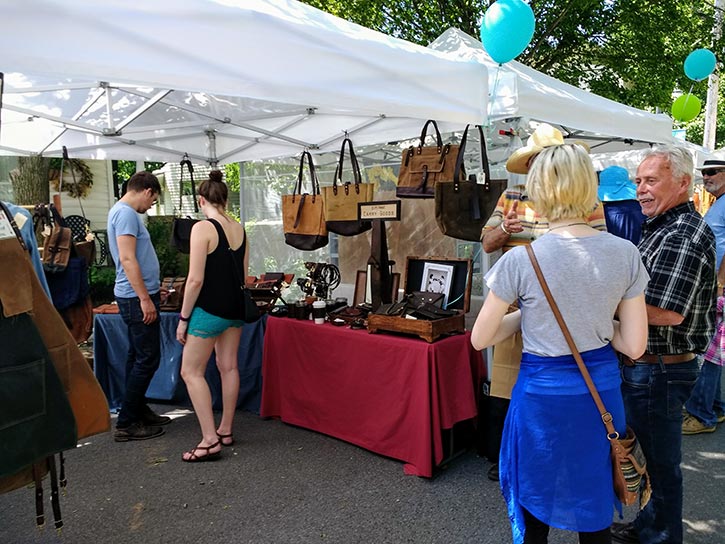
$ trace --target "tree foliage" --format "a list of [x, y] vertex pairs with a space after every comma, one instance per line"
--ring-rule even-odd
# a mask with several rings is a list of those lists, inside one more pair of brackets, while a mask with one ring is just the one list
[[[628, 105], [652, 111], [658, 109], [669, 113], [673, 90], [690, 91], [704, 100], [707, 90], [707, 82], [693, 83], [684, 75], [683, 64], [687, 55], [696, 48], [709, 47], [719, 58], [723, 52], [723, 39], [713, 44], [711, 35], [714, 19], [714, 9], [712, 3], [690, 0], [529, 0], [536, 19], [535, 34], [529, 46], [517, 60], [560, 80]], [[456, 27], [478, 38], [482, 17], [491, 1], [479, 2], [468, 0], [307, 0], [308, 4], [361, 25], [425, 46], [450, 27]], [[720, 145], [725, 142], [725, 135], [718, 132]]]

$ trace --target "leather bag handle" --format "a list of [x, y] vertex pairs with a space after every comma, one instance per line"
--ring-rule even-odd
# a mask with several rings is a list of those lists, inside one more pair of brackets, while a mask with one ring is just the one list
[[342, 143], [339, 160], [333, 178], [333, 193], [337, 196], [337, 186], [339, 181], [340, 185], [344, 186], [347, 195], [348, 187], [342, 181], [342, 176], [346, 145], [348, 146], [353, 175], [353, 180], [356, 192], [359, 194], [359, 186], [362, 180], [361, 170], [350, 139], [346, 136]]
[[316, 196], [320, 194], [319, 180], [318, 180], [312, 156], [309, 151], [304, 150], [300, 159], [300, 163], [297, 181], [293, 194], [293, 203], [297, 194], [302, 195], [302, 184], [305, 160], [307, 160], [312, 186], [311, 194], [313, 203], [315, 202]]
[[439, 129], [435, 120], [430, 119], [426, 121], [423, 127], [420, 138], [420, 143], [419, 147], [423, 147], [424, 145], [427, 134], [428, 127], [431, 123], [435, 131], [437, 146], [439, 150], [443, 147], [442, 138]]
[[189, 172], [191, 183], [192, 192], [194, 208], [194, 213], [199, 213], [194, 177], [193, 176], [193, 166], [186, 152], [180, 162], [181, 171], [180, 169], [179, 192], [179, 213], [181, 213], [182, 208], [183, 186], [183, 175], [185, 165]]
[[606, 409], [577, 348], [572, 336], [555, 301], [544, 276], [534, 252], [530, 244], [526, 246], [526, 250], [540, 284], [555, 317], [558, 323], [580, 371], [600, 414], [608, 435], [609, 439], [617, 439], [619, 435], [614, 428], [611, 414]]

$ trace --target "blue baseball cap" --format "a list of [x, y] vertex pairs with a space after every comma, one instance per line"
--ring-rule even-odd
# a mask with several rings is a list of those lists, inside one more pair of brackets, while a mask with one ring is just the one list
[[618, 166], [609, 166], [599, 173], [599, 182], [598, 195], [600, 200], [604, 202], [613, 201], [632, 200], [636, 200], [636, 186], [629, 178], [628, 172], [625, 168]]

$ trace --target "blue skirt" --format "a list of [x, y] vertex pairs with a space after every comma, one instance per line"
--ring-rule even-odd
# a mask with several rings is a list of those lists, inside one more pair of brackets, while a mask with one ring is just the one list
[[[614, 493], [609, 444], [601, 417], [572, 356], [542, 357], [524, 353], [517, 382], [512, 392], [511, 402], [504, 428], [500, 458], [500, 484], [507, 506], [515, 544], [523, 543], [524, 532], [523, 507], [538, 519], [552, 527], [581, 532], [595, 532], [611, 525], [614, 506], [621, 512], [621, 506]], [[616, 430], [623, 436], [626, 428], [618, 360], [613, 349], [608, 345], [599, 349], [583, 352], [582, 356], [606, 408], [612, 415]]]

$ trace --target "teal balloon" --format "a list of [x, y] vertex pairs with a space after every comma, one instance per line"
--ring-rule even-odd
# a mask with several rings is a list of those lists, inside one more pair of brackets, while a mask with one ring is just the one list
[[689, 93], [682, 95], [675, 100], [672, 105], [671, 112], [674, 119], [681, 122], [687, 122], [696, 118], [699, 114], [701, 110], [701, 101], [695, 96]]
[[495, 62], [502, 64], [513, 59], [523, 52], [529, 44], [533, 36], [535, 27], [535, 16], [529, 5], [520, 0], [498, 0], [487, 9], [481, 25], [480, 36], [485, 49], [489, 55]]
[[717, 60], [714, 54], [709, 49], [697, 49], [688, 55], [684, 63], [684, 70], [687, 77], [693, 80], [698, 81], [705, 79], [714, 71]]

